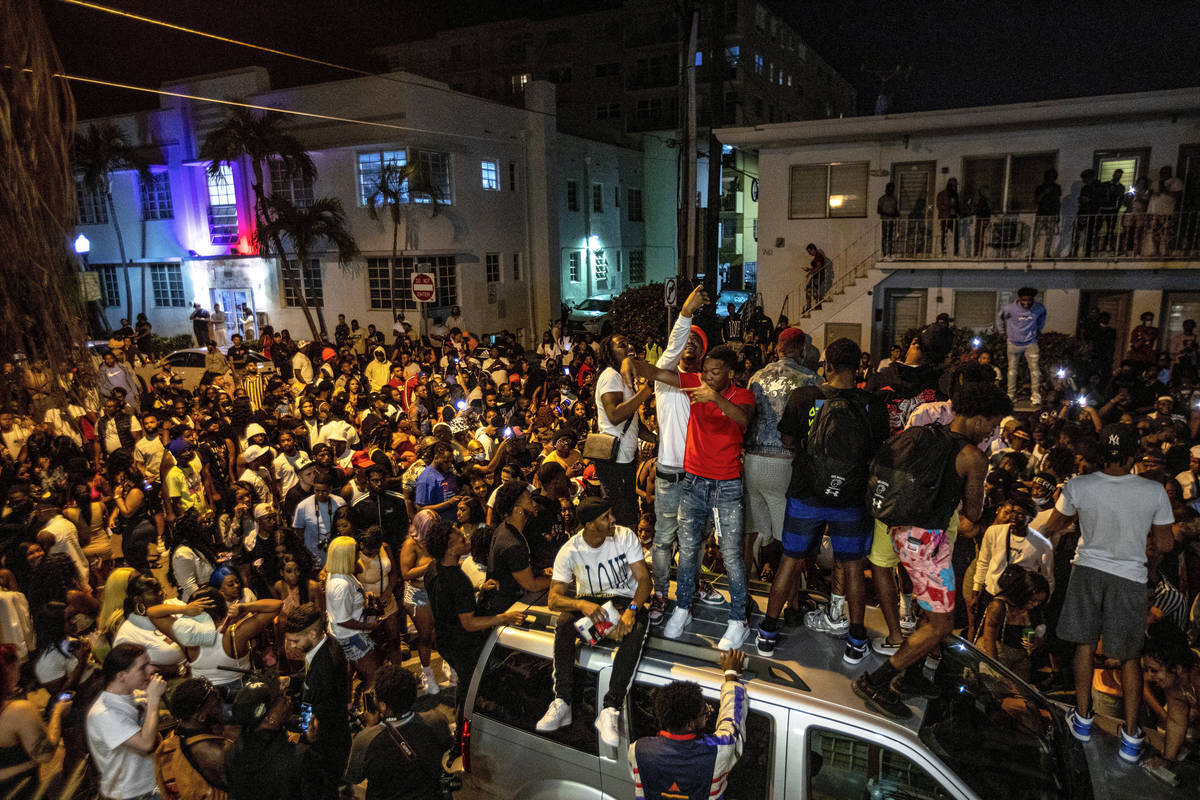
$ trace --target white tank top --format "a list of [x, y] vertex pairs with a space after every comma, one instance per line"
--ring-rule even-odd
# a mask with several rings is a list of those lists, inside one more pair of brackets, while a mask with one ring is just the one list
[[248, 653], [240, 658], [233, 658], [226, 653], [223, 644], [223, 636], [218, 633], [216, 640], [213, 644], [200, 646], [198, 656], [191, 664], [191, 677], [200, 677], [209, 680], [214, 686], [236, 682], [242, 679], [245, 675], [218, 668], [223, 666], [241, 669], [250, 669], [250, 661]]

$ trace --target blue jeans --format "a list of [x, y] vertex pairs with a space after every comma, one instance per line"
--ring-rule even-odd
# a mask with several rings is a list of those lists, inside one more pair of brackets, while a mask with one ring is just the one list
[[676, 607], [689, 609], [694, 595], [696, 576], [700, 567], [710, 519], [714, 522], [727, 577], [730, 595], [730, 620], [744, 620], [747, 606], [747, 590], [742, 557], [742, 510], [743, 488], [741, 479], [719, 480], [705, 478], [686, 472], [681, 482], [678, 525], [680, 553], [676, 592]]
[[[679, 528], [678, 521], [681, 488], [685, 474], [681, 468], [658, 466], [656, 470], [655, 495], [656, 520], [652, 551], [653, 580], [655, 592], [664, 598], [668, 597], [670, 572], [674, 546]], [[674, 477], [672, 481], [663, 476]]]

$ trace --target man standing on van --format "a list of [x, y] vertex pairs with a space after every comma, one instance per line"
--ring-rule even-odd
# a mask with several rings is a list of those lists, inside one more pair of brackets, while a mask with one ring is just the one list
[[653, 705], [660, 732], [657, 736], [643, 737], [630, 745], [629, 760], [634, 780], [636, 800], [722, 799], [726, 790], [729, 774], [741, 756], [748, 705], [746, 689], [739, 679], [745, 654], [737, 649], [722, 652], [719, 664], [725, 672], [717, 723], [713, 734], [702, 735], [712, 712], [698, 685], [692, 682], [677, 681], [654, 691]]
[[[975, 523], [982, 512], [987, 461], [977, 445], [987, 439], [1013, 406], [1000, 388], [991, 384], [979, 383], [964, 385], [952, 398], [954, 418], [948, 427], [935, 424], [910, 428], [881, 447], [872, 468], [872, 511], [888, 523], [893, 548], [912, 581], [915, 601], [925, 613], [921, 624], [882, 666], [857, 678], [851, 688], [870, 707], [893, 719], [907, 719], [912, 712], [902, 700], [906, 696], [936, 697], [939, 691], [921, 670], [926, 656], [937, 649], [953, 628], [956, 588], [952, 557], [960, 517]], [[927, 497], [914, 497], [915, 487], [926, 486], [930, 477], [937, 488]], [[921, 520], [889, 518], [888, 508], [904, 510], [891, 515], [909, 514]], [[911, 483], [887, 475], [911, 476]], [[885, 472], [880, 466], [890, 461], [891, 469]]]
[[1147, 531], [1153, 554], [1172, 550], [1174, 516], [1167, 494], [1161, 484], [1130, 473], [1141, 441], [1135, 427], [1111, 423], [1100, 432], [1104, 469], [1068, 480], [1045, 528], [1050, 537], [1078, 517], [1080, 535], [1056, 635], [1065, 641], [1076, 642], [1074, 662], [1076, 706], [1067, 719], [1076, 740], [1089, 741], [1092, 727], [1091, 690], [1094, 658], [1101, 638], [1104, 657], [1120, 661], [1125, 717], [1120, 733], [1119, 758], [1134, 765], [1140, 760], [1146, 737], [1138, 724], [1142, 697], [1142, 676], [1140, 658], [1147, 623]]
[[996, 330], [1007, 339], [1007, 394], [1015, 403], [1018, 365], [1018, 358], [1023, 354], [1029, 367], [1031, 381], [1031, 404], [1036, 407], [1041, 405], [1038, 337], [1046, 322], [1046, 308], [1036, 300], [1037, 290], [1031, 287], [1023, 287], [1018, 290], [1018, 299], [1000, 309], [996, 317]]
[[[637, 667], [648, 631], [646, 604], [650, 598], [652, 582], [639, 539], [631, 529], [616, 524], [610, 500], [586, 496], [579, 504], [576, 516], [582, 528], [561, 547], [554, 561], [548, 600], [550, 610], [560, 612], [554, 638], [554, 699], [536, 727], [538, 732], [550, 732], [570, 725], [576, 640], [580, 633], [575, 624], [585, 617], [590, 618], [595, 632], [619, 641], [614, 655], [608, 690], [595, 725], [603, 742], [613, 748], [619, 744], [618, 719], [627, 691]], [[603, 606], [611, 601], [619, 616], [611, 620]], [[574, 582], [575, 597], [568, 596], [565, 590]], [[616, 626], [602, 633], [608, 625]]]

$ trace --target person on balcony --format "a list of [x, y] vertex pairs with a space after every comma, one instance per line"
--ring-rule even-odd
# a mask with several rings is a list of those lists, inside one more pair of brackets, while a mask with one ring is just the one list
[[1078, 200], [1077, 216], [1073, 227], [1070, 257], [1077, 258], [1080, 240], [1084, 239], [1084, 257], [1090, 259], [1097, 232], [1099, 217], [1104, 190], [1093, 169], [1085, 169], [1080, 176], [1082, 183]]
[[1007, 339], [1007, 389], [1009, 397], [1015, 402], [1017, 381], [1018, 359], [1023, 354], [1029, 366], [1031, 383], [1031, 402], [1036, 409], [1041, 403], [1038, 337], [1046, 322], [1046, 308], [1036, 300], [1037, 290], [1031, 287], [1023, 287], [1018, 290], [1018, 299], [1001, 308], [996, 316], [996, 331]]
[[1109, 251], [1115, 247], [1117, 236], [1117, 216], [1121, 207], [1127, 204], [1127, 198], [1125, 186], [1120, 182], [1124, 172], [1118, 169], [1113, 172], [1110, 180], [1101, 184], [1099, 213], [1100, 213], [1098, 234], [1100, 250]]
[[877, 213], [881, 220], [881, 251], [883, 256], [887, 257], [893, 254], [897, 220], [900, 214], [898, 199], [895, 193], [895, 182], [889, 182], [885, 187], [885, 192], [877, 201]]
[[1150, 195], [1148, 209], [1150, 231], [1153, 248], [1152, 256], [1167, 254], [1174, 248], [1173, 236], [1173, 218], [1184, 189], [1184, 183], [1178, 178], [1173, 176], [1172, 166], [1162, 166], [1159, 172], [1159, 179], [1150, 186]]
[[949, 178], [944, 189], [936, 195], [936, 204], [940, 227], [940, 246], [942, 255], [946, 254], [946, 238], [947, 232], [951, 232], [953, 236], [953, 252], [956, 257], [959, 251], [959, 236], [958, 221], [961, 214], [960, 200], [956, 178]]
[[1035, 190], [1034, 195], [1036, 214], [1031, 253], [1035, 252], [1039, 238], [1044, 237], [1044, 258], [1050, 258], [1059, 229], [1059, 218], [1061, 207], [1062, 190], [1057, 181], [1057, 170], [1050, 169], [1045, 171], [1042, 183]]

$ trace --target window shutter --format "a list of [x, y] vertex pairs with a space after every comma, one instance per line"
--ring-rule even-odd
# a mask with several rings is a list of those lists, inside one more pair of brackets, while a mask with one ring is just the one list
[[[830, 165], [829, 217], [865, 217], [867, 213], [868, 163]], [[839, 203], [835, 198], [841, 198]]]
[[790, 169], [789, 198], [789, 219], [821, 217], [826, 217], [825, 211], [828, 167], [824, 165], [792, 165]]
[[997, 308], [997, 293], [993, 291], [970, 291], [956, 290], [954, 298], [954, 324], [960, 328], [967, 328], [978, 331], [994, 325]]

